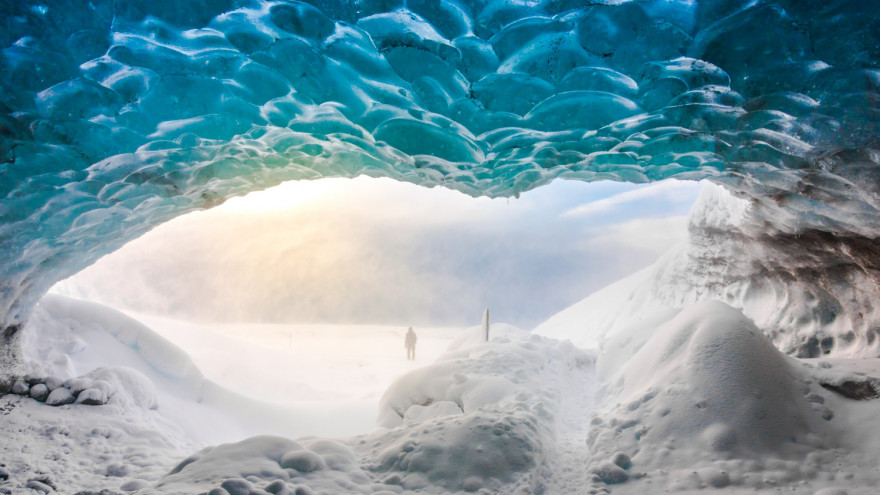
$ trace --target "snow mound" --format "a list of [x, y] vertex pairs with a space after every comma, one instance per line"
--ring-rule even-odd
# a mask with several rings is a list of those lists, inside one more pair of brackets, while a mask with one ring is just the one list
[[408, 373], [391, 385], [380, 403], [379, 425], [385, 428], [371, 435], [363, 442], [363, 455], [373, 460], [370, 470], [389, 484], [406, 489], [434, 493], [487, 490], [492, 493], [543, 493], [549, 486], [548, 474], [553, 464], [561, 397], [565, 393], [560, 387], [559, 370], [593, 370], [593, 354], [578, 350], [572, 345], [528, 334], [512, 327], [493, 326], [491, 334], [496, 336], [489, 342], [478, 342], [479, 328], [450, 346], [450, 351], [434, 364]]
[[[523, 388], [517, 377], [504, 373], [504, 364], [517, 371], [522, 377], [537, 373], [546, 358], [539, 352], [537, 343], [543, 340], [535, 335], [533, 340], [512, 340], [508, 337], [495, 337], [487, 344], [475, 338], [476, 330], [470, 335], [466, 335], [451, 345], [450, 351], [433, 364], [407, 373], [392, 384], [383, 396], [379, 405], [378, 425], [389, 428], [401, 425], [408, 412], [410, 418], [420, 417], [426, 408], [435, 412], [440, 409], [449, 410], [452, 403], [458, 407], [451, 410], [461, 413], [472, 412], [485, 405], [507, 401]], [[511, 327], [507, 332], [524, 337], [527, 333]], [[474, 345], [466, 345], [470, 341], [478, 342]]]
[[209, 447], [185, 459], [160, 480], [149, 493], [175, 494], [186, 493], [213, 493], [234, 495], [265, 494], [297, 494], [330, 493], [371, 494], [381, 491], [385, 486], [373, 482], [366, 472], [362, 470], [355, 452], [343, 443], [335, 440], [307, 438], [296, 441], [274, 436], [256, 436], [239, 442]]
[[299, 442], [274, 436], [257, 436], [235, 443], [206, 448], [184, 460], [163, 477], [155, 487], [155, 492], [172, 494], [205, 492], [218, 493], [227, 493], [231, 495], [258, 493], [362, 493], [367, 494], [376, 492], [370, 485], [370, 479], [360, 468], [354, 452], [348, 447], [337, 441], [322, 439], [305, 439]]
[[[121, 356], [120, 364], [144, 363], [139, 371], [149, 374], [158, 374], [177, 381], [201, 381], [203, 376], [185, 352], [138, 321], [117, 310], [101, 304], [55, 294], [47, 294], [40, 302], [38, 311], [34, 316], [34, 324], [45, 327], [39, 336], [24, 334], [24, 349], [48, 348], [52, 354], [40, 358], [24, 353], [31, 363], [52, 363], [51, 370], [53, 374], [69, 377], [89, 370], [77, 370], [66, 356], [80, 354], [78, 361], [101, 361], [102, 357], [93, 354], [109, 336], [119, 343], [130, 349], [133, 356]], [[81, 329], [99, 345], [88, 346], [81, 336], [73, 335], [76, 329]], [[33, 341], [38, 338], [46, 341], [38, 343]], [[58, 329], [59, 323], [68, 327]]]
[[470, 414], [453, 414], [426, 419], [420, 426], [410, 423], [409, 427], [385, 436], [376, 463], [371, 467], [374, 472], [389, 473], [385, 479], [416, 491], [431, 486], [470, 492], [513, 483], [520, 474], [528, 478], [526, 486], [530, 490], [523, 493], [541, 493], [545, 488], [539, 467], [547, 462], [549, 447], [545, 427], [540, 423], [547, 418], [524, 407], [517, 410], [488, 407]]
[[147, 409], [157, 408], [158, 402], [155, 384], [142, 373], [128, 367], [104, 367], [96, 369], [80, 378], [73, 380], [78, 383], [77, 388], [84, 387], [83, 391], [90, 390], [97, 390], [105, 398], [104, 403], [121, 403]]
[[[812, 381], [794, 360], [779, 352], [755, 325], [740, 312], [723, 303], [709, 301], [691, 306], [657, 329], [604, 386], [608, 408], [594, 416], [588, 442], [592, 458], [590, 466], [596, 483], [612, 484], [647, 476], [671, 489], [745, 485], [757, 488], [769, 488], [773, 483], [753, 482], [755, 478], [766, 480], [778, 475], [788, 482], [804, 476], [801, 464], [836, 446], [824, 407], [809, 399]], [[619, 466], [612, 461], [621, 454], [631, 458], [631, 466]]]

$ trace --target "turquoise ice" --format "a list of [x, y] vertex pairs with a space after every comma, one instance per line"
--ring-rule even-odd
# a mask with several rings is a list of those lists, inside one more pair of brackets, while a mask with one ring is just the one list
[[52, 284], [156, 225], [188, 211], [210, 207], [234, 196], [289, 180], [368, 175], [455, 189], [472, 195], [513, 196], [558, 178], [644, 182], [667, 178], [712, 180], [764, 206], [786, 210], [785, 232], [809, 230], [874, 238], [880, 234], [880, 67], [880, 10], [861, 0], [650, 0], [586, 2], [574, 0], [312, 0], [308, 1], [17, 0], [0, 5], [0, 324], [11, 341], [37, 301]]

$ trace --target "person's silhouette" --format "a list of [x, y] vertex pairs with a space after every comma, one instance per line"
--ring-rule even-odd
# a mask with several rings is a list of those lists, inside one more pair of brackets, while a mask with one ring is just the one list
[[415, 348], [417, 340], [417, 336], [412, 327], [409, 327], [405, 338], [405, 347], [407, 351], [407, 360], [415, 360]]

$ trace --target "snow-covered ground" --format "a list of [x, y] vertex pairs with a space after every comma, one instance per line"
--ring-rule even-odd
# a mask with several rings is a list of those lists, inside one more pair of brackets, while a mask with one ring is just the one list
[[[136, 318], [188, 353], [206, 378], [230, 390], [258, 400], [286, 406], [297, 410], [302, 414], [311, 413], [315, 417], [303, 423], [298, 435], [345, 436], [370, 432], [374, 426], [380, 397], [394, 380], [405, 373], [436, 360], [465, 329], [459, 328], [432, 328], [416, 327], [418, 340], [416, 361], [407, 360], [403, 344], [406, 327], [373, 325], [201, 324], [137, 314]], [[334, 421], [327, 421], [329, 415], [335, 416]]]
[[[880, 360], [833, 357], [799, 360], [779, 352], [764, 333], [739, 310], [721, 302], [704, 301], [679, 309], [643, 305], [641, 313], [614, 318], [608, 304], [645, 274], [607, 289], [546, 322], [539, 330], [562, 338], [551, 338], [501, 324], [493, 325], [491, 342], [481, 342], [480, 329], [420, 329], [419, 361], [407, 362], [402, 349], [403, 328], [323, 326], [230, 325], [219, 329], [149, 317], [136, 319], [105, 306], [56, 295], [46, 296], [31, 321], [24, 344], [33, 377], [43, 377], [47, 387], [75, 390], [77, 382], [107, 392], [105, 405], [70, 404], [53, 407], [22, 395], [0, 397], [3, 441], [0, 445], [0, 493], [98, 493], [250, 495], [281, 494], [488, 494], [794, 493], [810, 495], [863, 495], [875, 493], [880, 479], [880, 401], [873, 400], [880, 387]], [[591, 336], [594, 350], [576, 347], [565, 336], [581, 338], [582, 322], [604, 318], [612, 331]]]
[[[432, 493], [484, 490], [501, 493], [537, 493], [547, 489], [569, 491], [584, 480], [586, 423], [578, 420], [593, 402], [593, 355], [564, 342], [541, 338], [507, 325], [492, 325], [492, 343], [481, 342], [479, 329], [419, 329], [418, 361], [406, 361], [402, 347], [404, 329], [383, 327], [232, 325], [212, 331], [204, 326], [146, 317], [139, 321], [105, 306], [52, 294], [40, 303], [24, 343], [32, 377], [58, 377], [44, 381], [62, 389], [76, 376], [93, 376], [107, 382], [109, 402], [96, 406], [72, 404], [53, 407], [17, 394], [3, 397], [4, 431], [9, 433], [1, 449], [8, 480], [0, 488], [11, 493], [46, 488], [62, 493], [104, 489], [142, 493], [200, 493], [222, 485], [227, 493], [264, 493], [255, 487], [282, 493], [278, 480], [293, 493], [365, 493], [414, 491]], [[198, 450], [224, 441], [236, 443]], [[180, 348], [150, 326], [173, 338]], [[143, 382], [152, 386], [128, 386]]]

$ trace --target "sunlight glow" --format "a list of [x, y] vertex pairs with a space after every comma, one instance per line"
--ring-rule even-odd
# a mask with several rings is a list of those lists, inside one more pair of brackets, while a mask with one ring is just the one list
[[430, 189], [389, 179], [359, 178], [292, 182], [231, 200], [214, 209], [192, 213], [170, 221], [56, 287], [60, 292], [138, 311], [198, 321], [284, 323], [360, 323], [444, 326], [466, 325], [488, 305], [502, 321], [527, 328], [599, 288], [645, 266], [686, 237], [686, 215], [700, 188], [700, 183], [670, 181], [646, 185], [557, 181], [510, 199], [473, 198], [445, 188]]

